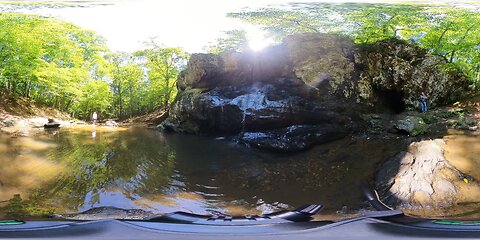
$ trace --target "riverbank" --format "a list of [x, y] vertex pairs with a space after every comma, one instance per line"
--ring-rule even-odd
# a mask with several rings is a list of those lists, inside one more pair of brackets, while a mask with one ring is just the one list
[[396, 135], [416, 138], [418, 140], [442, 137], [448, 133], [448, 130], [456, 129], [474, 132], [480, 130], [480, 97], [470, 98], [450, 105], [435, 108], [423, 113], [416, 110], [405, 111], [399, 114], [385, 113], [362, 114], [362, 118], [365, 122], [365, 134], [369, 137], [381, 138], [390, 135]]
[[69, 115], [54, 108], [44, 106], [25, 98], [19, 98], [15, 100], [0, 98], [0, 132], [5, 133], [11, 136], [27, 136], [32, 131], [43, 129], [44, 124], [48, 123], [48, 119], [50, 118], [61, 124], [60, 126], [68, 126], [74, 124], [80, 124], [83, 122], [71, 118]]
[[168, 116], [168, 111], [167, 111], [163, 109], [159, 109], [155, 111], [148, 114], [143, 115], [129, 118], [120, 122], [118, 126], [125, 127], [137, 127], [154, 128], [165, 120]]

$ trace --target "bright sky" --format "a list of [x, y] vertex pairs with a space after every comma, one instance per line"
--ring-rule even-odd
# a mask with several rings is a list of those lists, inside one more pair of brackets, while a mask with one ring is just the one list
[[[107, 39], [110, 49], [116, 51], [134, 51], [142, 48], [142, 43], [152, 37], [157, 37], [158, 42], [169, 47], [182, 47], [189, 52], [201, 52], [203, 46], [216, 39], [222, 31], [236, 29], [245, 29], [254, 47], [259, 48], [264, 44], [263, 33], [256, 27], [243, 23], [236, 19], [227, 18], [225, 13], [237, 11], [245, 7], [260, 7], [272, 4], [278, 4], [295, 1], [293, 0], [157, 0], [103, 0], [99, 1], [82, 1], [86, 2], [104, 2], [115, 3], [111, 5], [97, 5], [93, 7], [57, 8], [44, 8], [32, 10], [25, 10], [21, 12], [49, 15], [77, 24], [86, 29], [94, 30]], [[400, 1], [377, 1], [373, 0], [368, 2], [399, 2]], [[361, 0], [350, 0], [347, 2], [366, 2]], [[319, 2], [308, 0], [301, 0], [301, 2]], [[327, 2], [343, 2], [338, 0], [331, 0]]]
[[148, 0], [121, 0], [119, 1], [95, 1], [99, 2], [114, 2], [114, 5], [97, 5], [89, 7], [24, 9], [20, 12], [53, 16], [76, 24], [86, 29], [94, 30], [107, 39], [110, 49], [116, 51], [133, 51], [142, 48], [143, 42], [154, 36], [160, 43], [170, 47], [181, 47], [190, 52], [200, 52], [204, 46], [216, 39], [222, 31], [236, 29], [246, 29], [256, 43], [261, 45], [262, 32], [256, 27], [243, 23], [239, 20], [225, 17], [227, 12], [237, 11], [243, 7], [250, 6], [265, 6], [273, 0], [240, 1], [190, 0], [164, 0], [160, 1]]

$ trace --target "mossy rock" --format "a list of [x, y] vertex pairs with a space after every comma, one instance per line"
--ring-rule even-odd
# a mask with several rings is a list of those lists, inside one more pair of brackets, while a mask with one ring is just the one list
[[372, 134], [379, 134], [384, 131], [384, 128], [382, 124], [380, 119], [372, 119], [369, 121], [369, 125], [370, 125], [367, 131]]
[[424, 123], [420, 123], [422, 124], [417, 124], [413, 131], [412, 131], [410, 135], [413, 136], [423, 135], [423, 134], [427, 133], [428, 127], [428, 125]]
[[395, 123], [395, 128], [400, 132], [406, 133], [412, 136], [416, 136], [421, 135], [427, 133], [428, 127], [428, 125], [422, 118], [413, 116], [408, 116], [403, 119], [399, 120]]
[[461, 129], [466, 130], [470, 129], [472, 127], [476, 126], [477, 123], [473, 120], [472, 119], [468, 119], [462, 116], [457, 119], [453, 120], [450, 120], [448, 123], [451, 128]]
[[442, 112], [441, 115], [443, 118], [448, 119], [449, 119], [455, 116], [457, 114], [453, 111], [444, 111], [446, 112]]
[[429, 114], [422, 116], [423, 121], [427, 124], [433, 124], [438, 122], [438, 117], [432, 114]]

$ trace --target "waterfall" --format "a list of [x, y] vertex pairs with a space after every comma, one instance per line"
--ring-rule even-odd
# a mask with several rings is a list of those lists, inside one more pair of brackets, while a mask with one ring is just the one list
[[224, 104], [220, 105], [221, 110], [220, 115], [220, 125], [223, 124], [224, 120], [224, 105], [222, 105]]
[[245, 124], [246, 115], [246, 110], [243, 110], [242, 113], [242, 126], [241, 133], [242, 135], [245, 131], [246, 122]]

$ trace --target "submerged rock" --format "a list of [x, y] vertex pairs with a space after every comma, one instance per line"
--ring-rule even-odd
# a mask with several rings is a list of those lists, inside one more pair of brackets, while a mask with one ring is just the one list
[[60, 127], [60, 123], [56, 122], [54, 119], [50, 118], [48, 118], [48, 123], [44, 124], [44, 128], [48, 129], [51, 128], [58, 128]]
[[296, 125], [268, 131], [252, 132], [246, 132], [241, 135], [240, 140], [241, 141], [257, 148], [268, 150], [286, 152], [295, 152], [304, 150], [314, 145], [328, 142], [342, 138], [346, 135], [347, 131], [346, 129], [342, 129], [337, 125], [327, 124], [322, 126], [314, 125]]

